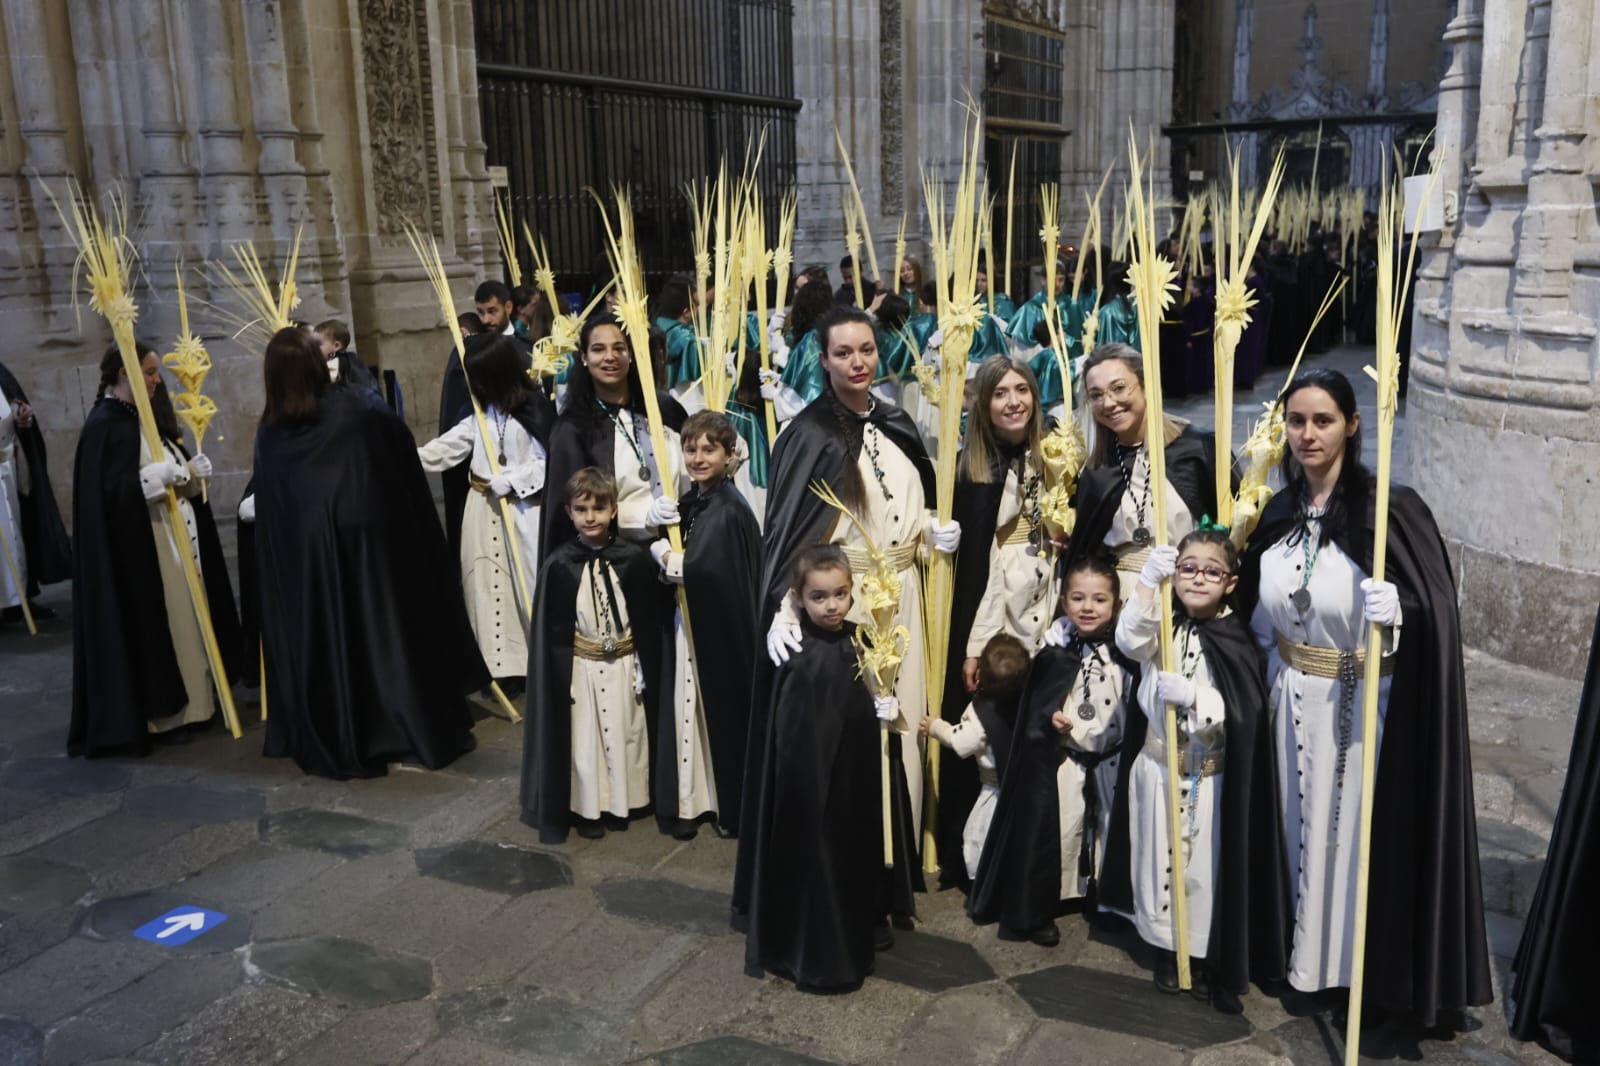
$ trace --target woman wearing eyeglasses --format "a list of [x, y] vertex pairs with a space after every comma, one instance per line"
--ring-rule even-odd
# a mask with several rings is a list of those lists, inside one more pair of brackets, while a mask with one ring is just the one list
[[[1154, 510], [1146, 432], [1146, 402], [1141, 354], [1129, 345], [1112, 343], [1097, 347], [1085, 363], [1082, 377], [1097, 431], [1074, 501], [1077, 517], [1064, 559], [1064, 566], [1095, 550], [1109, 551], [1115, 558], [1124, 602], [1134, 593], [1140, 573], [1155, 542]], [[1166, 484], [1160, 488], [1166, 495], [1167, 544], [1175, 544], [1194, 529], [1203, 516], [1216, 513], [1214, 437], [1168, 415], [1165, 430]]]
[[[1395, 486], [1389, 502], [1386, 581], [1371, 580], [1374, 515], [1372, 478], [1361, 462], [1361, 419], [1350, 382], [1336, 371], [1314, 370], [1298, 376], [1284, 392], [1286, 434], [1285, 489], [1272, 498], [1246, 548], [1239, 597], [1267, 654], [1293, 923], [1288, 983], [1338, 1011], [1346, 1004], [1351, 981], [1363, 746], [1378, 744], [1365, 961], [1365, 1018], [1376, 1023], [1385, 1012], [1414, 1016], [1423, 1026], [1434, 1026], [1460, 1008], [1490, 1001], [1457, 604], [1452, 571], [1432, 515], [1414, 491]], [[1362, 725], [1365, 646], [1372, 623], [1384, 628], [1377, 735], [1366, 737]]]

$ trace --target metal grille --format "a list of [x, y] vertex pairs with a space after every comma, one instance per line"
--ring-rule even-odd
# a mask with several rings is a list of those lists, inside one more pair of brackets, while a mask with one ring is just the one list
[[631, 188], [644, 267], [652, 279], [693, 268], [690, 214], [682, 190], [687, 183], [708, 176], [725, 153], [735, 170], [765, 133], [759, 177], [771, 227], [795, 170], [795, 118], [800, 106], [793, 93], [792, 8], [787, 0], [474, 0], [479, 89], [488, 165], [507, 167], [513, 212], [546, 242], [563, 286], [585, 287], [603, 268], [604, 232], [589, 188], [608, 196], [614, 184]]
[[[1013, 211], [1012, 287], [1020, 291], [1008, 293], [1018, 304], [1033, 294], [1029, 268], [1043, 261], [1037, 236], [1042, 220], [1039, 204], [1040, 186], [1060, 182], [1062, 145], [1068, 132], [1063, 125], [1064, 36], [1052, 30], [1003, 18], [990, 17], [985, 19], [986, 85], [984, 104], [987, 134], [986, 163], [991, 192], [999, 198], [995, 211], [995, 257], [1004, 258], [1005, 197], [1013, 145], [1016, 149], [1015, 204]], [[999, 292], [1004, 282], [1005, 264], [990, 265], [991, 291]]]

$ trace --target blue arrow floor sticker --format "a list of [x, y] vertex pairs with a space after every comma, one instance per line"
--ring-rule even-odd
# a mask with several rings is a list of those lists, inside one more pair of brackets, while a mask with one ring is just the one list
[[195, 906], [185, 906], [176, 908], [133, 931], [133, 936], [155, 943], [173, 946], [184, 944], [226, 921], [228, 916], [222, 913]]

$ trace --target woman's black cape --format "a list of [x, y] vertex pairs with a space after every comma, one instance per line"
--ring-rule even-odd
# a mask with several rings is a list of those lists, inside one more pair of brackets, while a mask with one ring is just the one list
[[[1413, 490], [1395, 485], [1390, 496], [1386, 579], [1399, 587], [1403, 622], [1376, 775], [1365, 974], [1367, 1002], [1395, 1013], [1413, 1014], [1426, 1026], [1436, 1025], [1439, 1012], [1488, 1003], [1492, 998], [1485, 933], [1458, 608], [1453, 573], [1432, 513]], [[1296, 502], [1281, 492], [1270, 501], [1247, 546], [1238, 598], [1248, 613], [1256, 606], [1261, 553], [1288, 533], [1296, 519]], [[1348, 513], [1363, 516], [1333, 538], [1341, 549], [1370, 574], [1375, 510], [1369, 491], [1345, 503]]]
[[[614, 476], [615, 449], [613, 443], [615, 428], [611, 420], [597, 411], [575, 412], [567, 408], [555, 419], [549, 437], [547, 452], [546, 498], [549, 504], [542, 511], [542, 538], [543, 554], [549, 554], [561, 545], [572, 541], [577, 535], [562, 503], [566, 483], [577, 471], [589, 467], [596, 467]], [[675, 431], [680, 429], [688, 416], [679, 403], [668, 395], [662, 394], [657, 397], [662, 420], [666, 427]], [[641, 398], [635, 397], [630, 403], [630, 409], [643, 415], [645, 407]]]
[[[830, 394], [826, 393], [796, 416], [778, 437], [773, 452], [764, 524], [762, 586], [744, 788], [743, 809], [752, 812], [759, 801], [771, 706], [773, 668], [765, 650], [765, 634], [788, 589], [793, 562], [801, 551], [824, 540], [839, 514], [809, 490], [812, 482], [824, 482], [837, 489], [845, 464], [859, 461], [860, 437], [847, 441], [841, 431]], [[867, 418], [918, 467], [927, 501], [934, 500], [934, 471], [915, 421], [900, 407], [878, 400]], [[734, 922], [740, 926], [748, 909], [754, 849], [742, 841], [737, 854], [732, 899]]]
[[73, 708], [68, 740], [69, 754], [89, 756], [149, 751], [148, 722], [180, 712], [189, 701], [170, 634], [155, 539], [139, 478], [141, 426], [133, 406], [102, 397], [91, 410], [79, 438], [73, 476], [73, 512], [76, 535], [73, 558]]
[[[803, 990], [843, 992], [857, 988], [872, 970], [874, 922], [911, 894], [910, 875], [917, 862], [909, 840], [909, 808], [895, 812], [896, 860], [892, 873], [883, 868], [879, 723], [866, 688], [859, 682], [850, 624], [835, 634], [803, 624], [803, 648], [776, 672], [770, 722], [761, 753], [760, 789], [741, 844], [753, 857], [746, 958], [747, 972], [769, 971], [794, 981]], [[897, 753], [890, 753], [891, 774], [898, 763]], [[902, 774], [896, 795], [905, 797]]]
[[736, 835], [739, 828], [754, 668], [757, 654], [764, 654], [756, 619], [760, 570], [761, 530], [748, 504], [730, 481], [725, 481], [707, 495], [694, 488], [681, 501], [682, 528], [688, 530], [683, 563], [685, 589], [709, 739], [718, 804], [718, 822], [727, 833]]
[[1591, 998], [1590, 950], [1600, 942], [1600, 914], [1594, 903], [1600, 888], [1600, 747], [1600, 620], [1598, 616], [1562, 797], [1555, 818], [1548, 855], [1525, 924], [1513, 967], [1515, 976], [1509, 998], [1514, 1004], [1510, 1020], [1510, 1032], [1519, 1039], [1536, 1041], [1571, 1062], [1600, 1062], [1600, 1020]]
[[659, 820], [668, 819], [676, 810], [677, 788], [676, 761], [670, 725], [663, 730], [657, 718], [665, 682], [671, 681], [663, 660], [671, 638], [662, 611], [665, 600], [656, 565], [645, 550], [618, 538], [597, 553], [574, 539], [553, 550], [540, 569], [531, 639], [521, 785], [522, 821], [539, 831], [542, 843], [564, 843], [571, 824], [571, 733], [573, 653], [577, 599], [584, 567], [598, 553], [616, 572], [645, 681], [644, 695], [651, 769], [651, 794]]
[[[20, 521], [28, 574], [28, 596], [37, 595], [39, 586], [65, 581], [72, 573], [71, 544], [61, 518], [49, 477], [46, 447], [43, 434], [36, 422], [29, 427], [16, 429], [19, 459], [27, 465], [30, 491], [20, 497]], [[27, 396], [16, 379], [4, 365], [0, 363], [0, 390], [13, 405], [28, 402]]]
[[256, 547], [269, 708], [264, 751], [269, 756], [289, 755], [304, 771], [334, 778], [381, 776], [390, 762], [413, 757], [429, 768], [442, 767], [470, 748], [473, 719], [464, 697], [490, 681], [446, 560], [448, 550], [413, 438], [404, 423], [382, 406], [371, 405], [354, 390], [333, 387], [324, 394], [315, 421], [261, 427], [255, 447]]

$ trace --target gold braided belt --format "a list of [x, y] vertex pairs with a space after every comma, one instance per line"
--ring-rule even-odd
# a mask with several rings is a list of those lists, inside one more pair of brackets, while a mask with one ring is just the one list
[[1026, 516], [1020, 516], [1000, 531], [997, 539], [1002, 546], [1028, 545], [1032, 542], [1034, 527], [1032, 523], [1027, 520]]
[[612, 661], [622, 656], [630, 654], [634, 651], [634, 641], [631, 633], [626, 633], [619, 638], [605, 642], [574, 633], [574, 655], [579, 658], [594, 661]]
[[[917, 540], [908, 543], [889, 547], [883, 553], [890, 567], [897, 572], [912, 568], [917, 562], [920, 546]], [[854, 575], [860, 576], [869, 572], [874, 565], [870, 553], [865, 549], [852, 546], [840, 545]]]
[[1151, 553], [1151, 548], [1135, 549], [1119, 556], [1116, 562], [1116, 569], [1121, 572], [1125, 572], [1137, 574], [1142, 572], [1145, 563], [1149, 560]]
[[[1181, 748], [1179, 754], [1179, 773], [1184, 777], [1192, 776], [1209, 777], [1223, 771], [1225, 749], [1221, 747], [1202, 748], [1194, 740], [1189, 740]], [[1153, 731], [1146, 734], [1143, 748], [1158, 764], [1165, 765], [1165, 745], [1160, 735]]]
[[486, 496], [490, 495], [490, 491], [489, 482], [479, 477], [475, 474], [469, 474], [469, 484], [471, 489]]
[[[1349, 651], [1294, 643], [1279, 635], [1277, 646], [1282, 661], [1287, 665], [1307, 675], [1337, 680], [1348, 673], [1359, 674], [1364, 667], [1366, 648]], [[1391, 653], [1382, 656], [1380, 663], [1380, 677], [1393, 675], [1395, 655]]]

